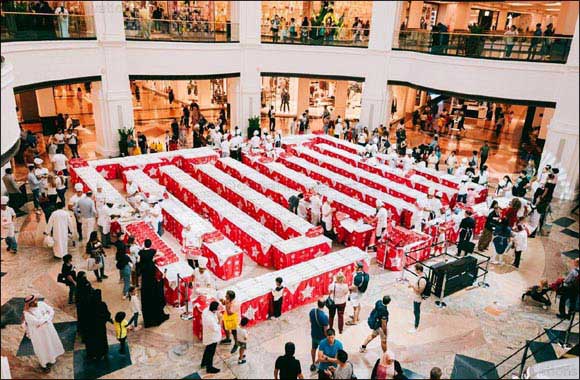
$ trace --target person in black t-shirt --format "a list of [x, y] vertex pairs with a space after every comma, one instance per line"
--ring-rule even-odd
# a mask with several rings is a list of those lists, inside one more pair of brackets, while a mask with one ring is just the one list
[[284, 379], [284, 380], [288, 379], [292, 380], [297, 379], [304, 379], [301, 369], [300, 361], [294, 357], [295, 349], [295, 345], [291, 342], [287, 342], [285, 345], [285, 355], [278, 357], [275, 364], [274, 379]]
[[289, 210], [295, 214], [297, 214], [297, 209], [300, 201], [303, 197], [303, 195], [304, 194], [300, 193], [297, 195], [292, 195], [288, 200], [289, 206]]

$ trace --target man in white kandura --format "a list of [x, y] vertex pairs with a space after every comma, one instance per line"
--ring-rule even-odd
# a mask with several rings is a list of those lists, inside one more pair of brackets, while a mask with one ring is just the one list
[[44, 372], [49, 372], [51, 367], [55, 364], [57, 357], [64, 354], [64, 349], [61, 341], [56, 331], [52, 321], [54, 317], [54, 309], [45, 303], [37, 300], [36, 296], [32, 295], [25, 298], [25, 302], [23, 316], [27, 336], [30, 338], [35, 353]]
[[45, 235], [52, 235], [54, 240], [53, 251], [53, 255], [58, 258], [63, 258], [68, 252], [68, 244], [69, 236], [72, 236], [76, 228], [73, 223], [69, 213], [64, 208], [64, 204], [60, 202], [56, 204], [57, 210], [52, 213], [45, 228]]

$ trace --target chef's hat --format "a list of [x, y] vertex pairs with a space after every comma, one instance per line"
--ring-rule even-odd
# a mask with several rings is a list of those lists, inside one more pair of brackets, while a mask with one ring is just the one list
[[2, 196], [0, 199], [0, 204], [3, 205], [7, 205], [9, 200], [10, 199], [6, 196]]
[[78, 192], [83, 191], [83, 185], [81, 183], [77, 183], [76, 185], [75, 183], [74, 190]]
[[464, 159], [463, 157], [461, 163], [465, 165], [468, 163], [468, 159], [464, 157]]
[[409, 155], [413, 153], [412, 149], [407, 149], [406, 152], [407, 155]]
[[41, 165], [43, 162], [44, 161], [40, 158], [35, 158], [34, 160], [34, 164]]
[[443, 195], [441, 191], [438, 191], [435, 196], [438, 198], [442, 198]]
[[428, 193], [428, 195], [432, 196], [435, 195], [435, 190], [433, 188], [429, 188]]
[[383, 206], [383, 202], [381, 200], [377, 200], [376, 203], [376, 207], [379, 208]]
[[200, 269], [207, 269], [207, 264], [208, 260], [207, 258], [202, 256], [198, 258], [198, 264]]
[[259, 134], [259, 133], [256, 129], [253, 134], [254, 136], [258, 136]]

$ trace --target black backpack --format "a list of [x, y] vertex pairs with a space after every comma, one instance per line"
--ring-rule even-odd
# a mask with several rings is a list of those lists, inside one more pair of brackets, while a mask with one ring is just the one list
[[425, 279], [426, 282], [425, 287], [421, 295], [422, 298], [425, 299], [429, 298], [431, 295], [431, 284], [429, 280], [425, 275], [418, 280], [419, 282], [421, 278]]

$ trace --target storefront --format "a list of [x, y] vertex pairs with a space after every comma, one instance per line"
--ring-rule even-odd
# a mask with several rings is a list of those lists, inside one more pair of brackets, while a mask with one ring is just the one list
[[313, 121], [321, 118], [326, 108], [335, 119], [338, 115], [347, 120], [356, 120], [360, 119], [363, 82], [359, 80], [353, 80], [332, 78], [303, 77], [272, 75], [262, 75], [261, 115], [263, 119], [267, 117], [269, 110], [273, 105], [276, 116], [283, 125], [287, 125], [292, 118], [299, 116], [307, 109]]
[[162, 12], [163, 17], [170, 20], [179, 19], [185, 15], [190, 16], [197, 21], [204, 21], [210, 23], [215, 23], [223, 24], [230, 19], [230, 1], [123, 1], [124, 8], [132, 10], [147, 8], [153, 18], [153, 11], [159, 8]]

